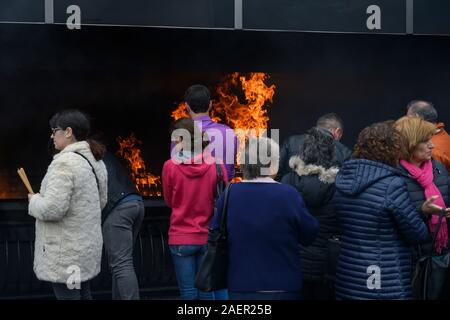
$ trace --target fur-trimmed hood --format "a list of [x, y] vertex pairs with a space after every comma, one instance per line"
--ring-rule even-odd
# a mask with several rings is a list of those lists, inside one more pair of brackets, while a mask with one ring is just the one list
[[320, 181], [327, 184], [331, 184], [335, 182], [336, 178], [339, 168], [335, 167], [330, 167], [329, 169], [325, 169], [324, 167], [316, 165], [305, 165], [302, 159], [298, 156], [294, 156], [290, 158], [289, 163], [290, 168], [300, 176], [318, 175]]

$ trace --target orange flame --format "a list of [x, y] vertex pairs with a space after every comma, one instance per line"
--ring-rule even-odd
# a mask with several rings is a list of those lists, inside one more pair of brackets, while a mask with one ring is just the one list
[[[187, 111], [185, 102], [181, 102], [178, 106], [171, 114], [171, 116], [174, 120], [175, 121], [181, 118], [188, 118], [190, 117], [188, 111]], [[221, 121], [220, 117], [214, 116], [212, 116], [211, 119], [212, 121], [219, 122]]]
[[178, 106], [171, 114], [171, 116], [174, 120], [175, 121], [181, 118], [188, 118], [189, 116], [188, 112], [187, 111], [185, 102], [181, 102]]
[[[226, 122], [235, 132], [239, 141], [239, 148], [237, 152], [237, 163], [240, 163], [240, 156], [244, 148], [246, 139], [252, 136], [261, 136], [268, 127], [269, 118], [267, 112], [267, 108], [273, 101], [273, 97], [275, 93], [275, 85], [268, 86], [266, 83], [269, 77], [266, 73], [251, 73], [246, 76], [235, 72], [224, 78], [220, 84], [216, 87], [217, 100], [213, 101], [212, 109], [210, 113], [211, 119], [216, 122]], [[174, 120], [189, 116], [184, 102], [181, 102], [171, 115]], [[240, 177], [235, 177], [232, 182], [237, 182], [243, 179]], [[243, 96], [240, 100], [238, 95]]]
[[[269, 119], [266, 108], [268, 103], [272, 103], [275, 92], [275, 85], [268, 86], [265, 81], [270, 77], [264, 73], [251, 73], [247, 76], [241, 75], [236, 71], [226, 77], [216, 88], [216, 92], [218, 96], [218, 100], [214, 101], [211, 112], [211, 119], [216, 122], [223, 121], [233, 128], [239, 140], [240, 146], [237, 157], [238, 164], [241, 152], [247, 138], [254, 135], [261, 136], [267, 128]], [[184, 102], [178, 105], [177, 109], [172, 112], [172, 119], [177, 120], [180, 118], [189, 116]], [[243, 93], [245, 102], [241, 102], [236, 91]]]
[[[240, 155], [244, 146], [246, 139], [253, 135], [261, 136], [268, 127], [269, 118], [267, 114], [267, 109], [264, 109], [268, 102], [272, 103], [275, 92], [275, 85], [268, 86], [265, 82], [268, 78], [268, 75], [264, 73], [250, 73], [248, 77], [240, 75], [236, 72], [227, 77], [217, 88], [217, 92], [219, 95], [219, 100], [213, 104], [213, 116], [218, 117], [222, 116], [230, 127], [234, 129], [239, 141], [240, 147], [237, 158], [239, 164]], [[233, 92], [238, 89], [239, 83], [244, 94], [245, 102], [241, 102], [237, 94]]]
[[147, 172], [145, 163], [141, 155], [140, 145], [143, 143], [137, 139], [133, 133], [127, 138], [118, 137], [117, 140], [119, 147], [117, 154], [126, 160], [131, 171], [131, 178], [135, 183], [139, 193], [144, 196], [161, 196], [161, 181], [160, 177]]
[[[269, 117], [267, 113], [268, 104], [273, 102], [273, 96], [275, 93], [275, 85], [267, 86], [266, 81], [269, 77], [266, 73], [260, 72], [254, 72], [247, 75], [240, 75], [237, 71], [226, 77], [216, 88], [216, 92], [218, 96], [218, 100], [214, 101], [210, 114], [213, 121], [218, 122], [225, 122], [234, 130], [239, 140], [239, 149], [237, 153], [237, 160], [244, 148], [246, 139], [252, 136], [261, 136], [268, 127]], [[172, 113], [172, 118], [175, 120], [185, 117], [190, 117], [187, 112], [185, 103], [181, 102], [178, 106]], [[241, 96], [243, 92], [243, 103], [239, 98], [236, 91], [240, 91]]]
[[27, 197], [27, 190], [21, 181], [19, 177], [15, 171], [9, 172], [6, 170], [0, 170], [0, 199], [23, 199]]

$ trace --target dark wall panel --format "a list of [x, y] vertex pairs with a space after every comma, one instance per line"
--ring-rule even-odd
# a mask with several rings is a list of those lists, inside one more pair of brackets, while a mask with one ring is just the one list
[[[405, 33], [406, 19], [406, 4], [405, 0], [384, 0], [380, 1], [366, 0], [304, 0], [300, 1], [292, 0], [245, 0], [243, 10], [244, 14], [243, 18], [244, 24], [244, 28], [253, 29], [296, 30], [319, 31], [350, 32], [371, 32], [394, 33]], [[369, 16], [366, 12], [367, 8], [374, 4], [378, 5], [381, 10], [381, 30], [369, 30], [366, 25], [366, 21]]]
[[81, 24], [88, 24], [140, 25], [157, 26], [194, 27], [217, 28], [234, 28], [234, 0], [222, 0], [218, 1], [204, 0], [154, 0], [150, 1], [146, 0], [132, 0], [122, 1], [100, 0], [59, 0], [55, 2], [55, 22], [65, 23], [69, 14], [65, 12], [70, 5], [78, 5], [81, 10]]
[[0, 0], [0, 21], [17, 22], [44, 22], [44, 10], [45, 8], [43, 0]]
[[204, 83], [213, 91], [225, 75], [234, 72], [265, 72], [271, 75], [269, 83], [277, 86], [270, 112], [270, 128], [279, 128], [281, 140], [289, 135], [307, 130], [322, 113], [334, 111], [339, 113], [345, 121], [344, 143], [352, 146], [360, 130], [374, 121], [397, 118], [404, 114], [407, 101], [417, 98], [429, 99], [434, 102], [443, 121], [450, 123], [449, 92], [450, 72], [447, 66], [450, 53], [450, 40], [446, 37], [409, 37], [389, 35], [257, 32], [99, 27], [85, 27], [78, 31], [70, 31], [65, 26], [43, 25], [0, 25], [0, 57], [0, 169], [5, 170], [19, 183], [15, 169], [21, 166], [26, 168], [34, 187], [38, 188], [50, 159], [47, 149], [49, 135], [48, 118], [59, 109], [71, 107], [82, 108], [94, 117], [94, 132], [103, 132], [111, 148], [116, 148], [115, 138], [133, 133], [143, 142], [143, 156], [152, 173], [160, 174], [163, 162], [169, 157], [169, 140], [170, 114], [181, 100], [187, 87], [195, 83]]
[[443, 34], [450, 35], [450, 1], [446, 0], [414, 0], [414, 33], [419, 34]]

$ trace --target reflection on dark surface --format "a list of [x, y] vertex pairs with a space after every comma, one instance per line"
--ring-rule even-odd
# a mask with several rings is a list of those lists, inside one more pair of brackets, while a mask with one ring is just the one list
[[281, 140], [292, 134], [302, 132], [311, 127], [320, 115], [334, 111], [341, 115], [345, 123], [344, 144], [351, 147], [361, 129], [371, 123], [403, 115], [406, 103], [413, 98], [427, 99], [434, 102], [444, 122], [450, 117], [450, 109], [446, 105], [450, 97], [447, 85], [450, 79], [450, 70], [445, 67], [450, 53], [450, 43], [443, 37], [300, 33], [241, 32], [237, 31], [102, 27], [84, 27], [80, 30], [70, 31], [65, 26], [49, 25], [0, 25], [0, 193], [3, 198], [26, 198], [26, 190], [21, 184], [16, 173], [17, 167], [24, 167], [32, 184], [37, 191], [51, 158], [46, 148], [50, 133], [47, 120], [57, 111], [64, 108], [78, 108], [92, 115], [94, 133], [99, 133], [112, 152], [117, 151], [116, 137], [127, 137], [132, 133], [142, 141], [142, 157], [153, 175], [160, 175], [164, 161], [169, 157], [169, 136], [170, 114], [182, 100], [185, 89], [195, 83], [202, 83], [212, 89], [230, 72], [264, 72], [269, 74], [276, 89], [272, 107], [268, 110], [269, 128], [279, 128]]
[[[27, 201], [19, 201], [5, 200], [0, 202], [0, 299], [34, 298], [53, 298], [53, 291], [48, 282], [39, 281], [34, 274], [33, 269], [34, 242], [35, 236], [34, 219], [27, 215]], [[168, 248], [167, 235], [169, 224], [169, 209], [165, 207], [161, 200], [145, 200], [146, 214], [135, 246], [134, 257], [135, 266], [142, 298], [177, 298], [178, 294], [175, 274]], [[94, 278], [91, 284], [94, 298], [111, 299], [111, 275], [107, 266], [105, 252], [103, 252], [101, 270], [100, 274]]]

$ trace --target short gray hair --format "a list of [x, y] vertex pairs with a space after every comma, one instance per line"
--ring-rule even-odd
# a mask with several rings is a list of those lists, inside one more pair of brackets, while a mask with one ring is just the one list
[[317, 120], [316, 125], [317, 127], [329, 130], [332, 130], [338, 128], [344, 129], [343, 120], [335, 113], [329, 113], [324, 115], [323, 115]]
[[407, 104], [407, 115], [414, 115], [419, 117], [426, 121], [434, 123], [436, 123], [438, 118], [438, 114], [432, 103], [428, 101], [422, 100], [413, 100]]
[[260, 177], [276, 175], [279, 165], [279, 145], [272, 139], [263, 136], [261, 137], [251, 137], [246, 141], [243, 155], [241, 155], [241, 167], [244, 179], [251, 180]]

